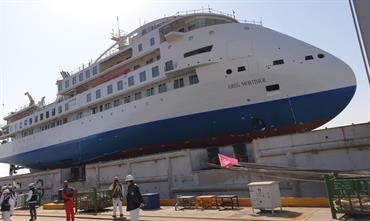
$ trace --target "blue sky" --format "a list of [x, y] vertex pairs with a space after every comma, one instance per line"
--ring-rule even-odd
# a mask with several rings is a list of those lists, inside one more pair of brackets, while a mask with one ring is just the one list
[[[131, 32], [141, 24], [166, 16], [173, 15], [178, 11], [194, 10], [208, 7], [228, 13], [235, 12], [235, 17], [241, 19], [262, 21], [264, 26], [302, 40], [326, 51], [338, 57], [347, 63], [352, 68], [356, 75], [358, 86], [356, 93], [352, 101], [342, 113], [323, 127], [332, 127], [358, 123], [370, 122], [370, 91], [350, 11], [348, 0], [231, 0], [195, 1], [185, 0], [177, 1], [173, 0], [151, 1], [136, 0], [132, 1], [123, 0], [119, 1], [113, 0], [96, 1], [92, 0], [0, 0], [0, 117], [28, 103], [28, 99], [24, 94], [27, 90], [37, 101], [46, 95], [46, 101], [51, 102], [55, 101], [57, 89], [55, 83], [57, 79], [61, 78], [59, 72], [63, 70], [70, 71], [74, 70], [84, 63], [96, 58], [114, 42], [110, 40], [111, 29], [116, 29], [118, 15], [120, 28], [127, 32]], [[5, 166], [0, 166], [0, 176], [6, 175], [8, 171]]]

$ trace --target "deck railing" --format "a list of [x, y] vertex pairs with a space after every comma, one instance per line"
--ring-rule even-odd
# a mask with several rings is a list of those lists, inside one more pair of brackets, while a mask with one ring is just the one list
[[234, 10], [232, 14], [223, 12], [221, 11], [210, 8], [203, 8], [201, 9], [190, 10], [184, 11], [178, 11], [174, 16], [184, 15], [188, 15], [202, 13], [206, 13], [223, 15], [229, 17], [233, 18], [238, 21], [242, 23], [250, 23], [260, 25], [262, 25], [262, 20], [259, 21], [253, 20], [239, 19], [235, 18], [235, 14]]

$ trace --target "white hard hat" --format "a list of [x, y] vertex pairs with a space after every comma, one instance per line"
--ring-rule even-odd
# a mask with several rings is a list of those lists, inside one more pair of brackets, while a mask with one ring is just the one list
[[129, 181], [133, 181], [134, 179], [134, 177], [133, 176], [129, 174], [129, 175], [126, 176], [125, 181], [125, 182]]
[[33, 183], [31, 183], [27, 186], [30, 187], [34, 187], [36, 185]]
[[10, 193], [10, 190], [9, 189], [5, 189], [3, 192], [3, 194], [8, 193]]
[[4, 187], [3, 185], [1, 189], [4, 190], [8, 188], [6, 185]]

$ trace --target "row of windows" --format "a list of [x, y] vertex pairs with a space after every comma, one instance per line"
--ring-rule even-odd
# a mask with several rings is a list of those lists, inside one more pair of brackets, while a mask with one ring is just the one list
[[[173, 80], [173, 88], [175, 89], [180, 88], [185, 86], [183, 77], [178, 79]], [[197, 75], [190, 75], [189, 78], [189, 85], [196, 84], [199, 82]], [[158, 93], [162, 93], [167, 91], [167, 87], [166, 83], [163, 83], [158, 85]], [[146, 90], [146, 96], [150, 96], [154, 95], [154, 88], [150, 88]], [[122, 90], [123, 86], [123, 84], [122, 80], [117, 82], [117, 91]], [[95, 91], [95, 98], [97, 99], [101, 98], [101, 89], [99, 89]], [[113, 93], [113, 85], [108, 85], [107, 88], [107, 93], [108, 95], [112, 93]], [[92, 99], [91, 93], [87, 93], [89, 94], [86, 94], [86, 101], [91, 103]], [[140, 99], [141, 97], [141, 92], [138, 92], [135, 96], [135, 100]], [[130, 97], [128, 97], [128, 100], [130, 100]], [[130, 86], [130, 83], [127, 84]]]
[[[97, 66], [95, 66], [91, 69], [88, 69], [84, 71], [79, 73], [79, 74], [72, 77], [72, 85], [76, 84], [77, 82], [77, 76], [78, 78], [78, 82], [80, 82], [91, 77], [91, 73], [92, 71], [92, 75], [96, 75], [98, 72]], [[66, 89], [70, 87], [70, 79], [66, 79], [64, 82], [64, 87]], [[61, 91], [63, 89], [62, 86], [63, 86], [61, 81], [59, 84], [58, 82], [58, 91]]]
[[[19, 124], [19, 129], [23, 129], [22, 128], [37, 122], [42, 120], [47, 119], [56, 115], [56, 108], [52, 108], [51, 111], [47, 111], [43, 113], [40, 113], [40, 114], [25, 120], [20, 122], [14, 126], [15, 130], [17, 130]], [[58, 106], [58, 113], [61, 113], [62, 111], [62, 106]], [[68, 110], [68, 104], [65, 105], [66, 110]]]
[[[159, 75], [159, 68], [160, 67], [156, 66], [152, 68], [152, 78], [158, 77]], [[129, 76], [127, 80], [127, 84], [129, 88], [135, 84], [134, 77], [135, 76]], [[146, 71], [143, 71], [139, 73], [139, 81], [142, 82], [146, 81]], [[117, 84], [117, 91], [119, 91], [123, 90], [123, 80], [119, 80], [116, 84]], [[110, 84], [108, 85], [107, 86], [107, 94], [109, 95], [113, 93], [113, 86], [114, 85]], [[97, 99], [101, 98], [101, 89], [97, 89], [95, 92], [95, 99]], [[91, 102], [92, 101], [92, 97], [91, 93], [87, 93], [89, 94], [86, 94], [86, 100], [87, 102]]]
[[[139, 91], [132, 94], [128, 95], [125, 96], [120, 99], [117, 99], [113, 100], [113, 104], [110, 102], [94, 107], [91, 109], [91, 113], [94, 114], [110, 109], [110, 108], [120, 106], [118, 105], [129, 103], [136, 100], [139, 100], [146, 96], [146, 97], [153, 96], [156, 92], [155, 88], [151, 87], [143, 91]], [[178, 78], [180, 79], [175, 79], [173, 82], [173, 88], [175, 89], [179, 88], [184, 87], [184, 78]], [[158, 94], [166, 92], [168, 89], [167, 87], [168, 83], [161, 83], [163, 84], [159, 84], [157, 88], [158, 88], [157, 92]], [[199, 82], [197, 75], [191, 75], [188, 77], [189, 81], [189, 85], [200, 83]]]
[[[144, 97], [144, 92], [145, 92], [146, 98], [155, 94], [155, 87], [150, 87], [152, 88], [148, 88], [144, 91], [138, 91], [131, 95], [127, 95], [120, 99], [116, 99], [110, 102], [96, 106], [91, 109], [91, 114], [95, 114], [102, 111], [110, 109], [117, 106], [131, 102], [135, 100], [138, 100]], [[68, 122], [68, 118], [60, 118], [44, 124], [39, 126], [39, 131], [47, 130], [48, 129], [64, 124]], [[184, 87], [184, 78], [178, 78], [173, 81], [174, 89]], [[198, 75], [194, 74], [188, 76], [189, 81], [189, 85], [200, 83], [197, 76]], [[163, 83], [158, 85], [158, 93], [163, 93], [167, 91], [167, 83]], [[34, 133], [34, 129], [31, 128], [22, 132], [22, 137], [30, 135]], [[83, 117], [83, 112], [79, 112], [75, 115], [75, 119], [79, 119]], [[43, 115], [42, 112], [40, 115], [40, 120]], [[35, 116], [36, 119], [39, 116]], [[44, 112], [47, 113], [49, 112]]]
[[[37, 123], [39, 121], [44, 120], [44, 115], [47, 120], [50, 116], [50, 111], [45, 111], [47, 112], [41, 113], [33, 118], [29, 118], [28, 120], [24, 120], [23, 122], [19, 122], [19, 129], [23, 129], [22, 128], [33, 123]], [[152, 77], [158, 77], [159, 75], [159, 68], [160, 67], [156, 66], [152, 68]], [[144, 71], [140, 73], [140, 82], [142, 82], [146, 80], [146, 72]], [[130, 86], [134, 85], [134, 76], [130, 76], [128, 79], [128, 86]], [[117, 82], [117, 90], [119, 91], [123, 89], [123, 82], [122, 80]], [[95, 98], [97, 99], [101, 98], [101, 89], [99, 89], [95, 91]], [[107, 93], [108, 95], [113, 93], [113, 85], [108, 85], [107, 88]], [[86, 98], [87, 102], [91, 102], [92, 98], [91, 93], [87, 93]], [[59, 114], [63, 112], [63, 108], [62, 106], [58, 106], [58, 112]], [[69, 111], [69, 105], [67, 102], [64, 106], [65, 111]], [[55, 108], [52, 108], [51, 113], [51, 116], [55, 116], [56, 112]], [[15, 130], [17, 130], [18, 128], [18, 124], [15, 124]], [[91, 70], [87, 70], [88, 72]], [[68, 82], [70, 81], [65, 81]]]
[[[68, 122], [67, 118], [61, 118], [63, 119], [58, 119], [45, 124], [39, 126], [39, 131], [43, 131], [54, 127], [59, 126]], [[34, 131], [34, 128], [32, 128], [22, 131], [22, 137], [25, 137], [31, 135], [35, 132], [36, 134], [36, 131]]]
[[[22, 128], [42, 120], [47, 119], [63, 112], [63, 106], [60, 105], [56, 108], [52, 108], [51, 111], [46, 111], [28, 119], [18, 123], [19, 124], [15, 124], [14, 129], [17, 130], [19, 125], [19, 129], [23, 129]], [[173, 88], [176, 89], [184, 86], [184, 82], [183, 78], [174, 80]], [[189, 85], [195, 84], [199, 82], [197, 75], [189, 75]], [[167, 91], [167, 87], [166, 83], [158, 85], [158, 93], [162, 93]], [[156, 77], [159, 76], [159, 70], [158, 66], [152, 67], [152, 77]], [[101, 89], [95, 90], [95, 98], [98, 99], [102, 97]], [[117, 82], [117, 90], [119, 91], [123, 89], [123, 81], [121, 80]], [[107, 94], [109, 95], [113, 93], [113, 85], [107, 85]], [[150, 96], [154, 95], [154, 88], [149, 88], [151, 89], [147, 89], [146, 96]], [[146, 77], [145, 71], [140, 73], [140, 82], [145, 81]], [[128, 86], [134, 85], [134, 79], [132, 75], [128, 79]], [[86, 101], [91, 103], [92, 99], [92, 94], [88, 93], [86, 96]], [[69, 103], [65, 103], [64, 106], [64, 111], [69, 111]], [[137, 93], [139, 94], [135, 94], [135, 100], [141, 98], [141, 93]]]
[[[74, 85], [77, 83], [77, 79], [78, 77], [78, 82], [82, 82], [85, 78], [86, 79], [90, 78], [91, 74], [90, 69], [88, 69], [83, 72], [81, 72], [78, 74], [72, 77], [72, 85]], [[68, 79], [64, 81], [64, 87], [66, 89], [70, 87], [70, 80]], [[96, 75], [98, 73], [97, 66], [94, 66], [92, 69], [92, 75]], [[156, 38], [152, 37], [149, 42], [151, 47], [152, 46], [155, 45], [155, 39]], [[143, 49], [143, 46], [141, 42], [139, 45], [138, 43], [138, 50], [140, 53]], [[62, 87], [62, 83], [59, 83], [58, 86], [58, 91], [60, 91], [63, 89]]]

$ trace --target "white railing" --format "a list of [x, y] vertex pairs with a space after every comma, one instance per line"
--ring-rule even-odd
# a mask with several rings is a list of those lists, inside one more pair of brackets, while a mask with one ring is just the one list
[[84, 63], [78, 67], [73, 70], [69, 72], [71, 76], [83, 70], [88, 67], [89, 67], [93, 64], [93, 60], [91, 59], [88, 63]]
[[9, 112], [5, 117], [7, 117], [11, 115], [16, 114], [16, 113], [21, 111], [29, 107], [29, 104], [25, 105], [22, 105], [24, 106], [17, 108], [13, 111]]
[[202, 13], [217, 14], [222, 15], [233, 18], [238, 21], [242, 23], [250, 23], [260, 25], [262, 25], [262, 20], [258, 21], [254, 20], [238, 19], [235, 18], [235, 14], [234, 10], [232, 14], [223, 12], [221, 11], [215, 10], [211, 8], [201, 8], [203, 9], [199, 9], [184, 11], [178, 11], [175, 15], [175, 16], [184, 15], [188, 15]]

